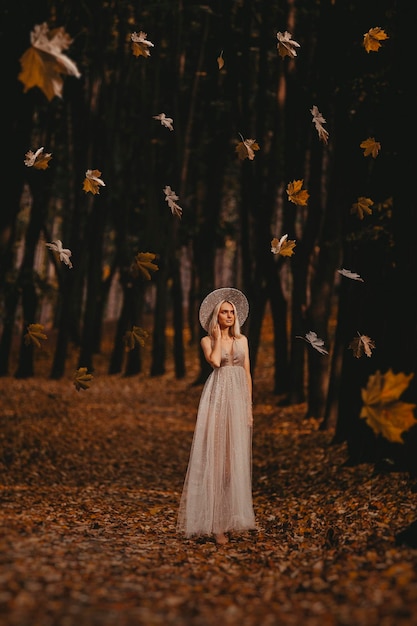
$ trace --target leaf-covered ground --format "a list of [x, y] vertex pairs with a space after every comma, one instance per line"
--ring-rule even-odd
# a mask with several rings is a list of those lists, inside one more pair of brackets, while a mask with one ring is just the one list
[[345, 444], [333, 445], [331, 432], [321, 431], [316, 421], [304, 419], [305, 406], [280, 407], [272, 391], [272, 357], [265, 339], [255, 377], [255, 414], [253, 456], [253, 491], [258, 530], [231, 538], [227, 546], [217, 547], [211, 538], [186, 540], [176, 534], [176, 514], [187, 463], [201, 386], [193, 386], [197, 373], [196, 347], [187, 350], [187, 376], [177, 381], [171, 368], [162, 377], [106, 375], [99, 362], [90, 389], [78, 392], [73, 385], [70, 372], [58, 382], [39, 374], [49, 366], [47, 350], [38, 359], [34, 379], [0, 378], [1, 416], [0, 441], [1, 548], [0, 553], [0, 625], [14, 626], [399, 626], [417, 624], [417, 550], [395, 544], [395, 535], [416, 519], [416, 494], [409, 476], [399, 473], [376, 474], [369, 465], [348, 467]]

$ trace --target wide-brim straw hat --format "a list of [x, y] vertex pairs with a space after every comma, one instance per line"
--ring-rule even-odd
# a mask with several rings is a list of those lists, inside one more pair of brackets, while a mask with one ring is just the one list
[[245, 295], [240, 290], [233, 288], [228, 287], [217, 289], [208, 294], [201, 303], [199, 313], [199, 320], [202, 327], [206, 330], [208, 330], [208, 326], [213, 310], [219, 302], [228, 301], [235, 305], [238, 319], [240, 326], [242, 326], [246, 320], [249, 312], [249, 304]]

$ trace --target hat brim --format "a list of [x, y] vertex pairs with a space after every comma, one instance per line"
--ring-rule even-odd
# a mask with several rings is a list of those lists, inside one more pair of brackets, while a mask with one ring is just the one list
[[207, 331], [210, 318], [214, 309], [219, 302], [228, 301], [235, 305], [238, 319], [240, 326], [242, 326], [246, 320], [249, 312], [249, 306], [247, 298], [240, 290], [233, 288], [219, 288], [208, 294], [204, 299], [201, 304], [199, 312], [199, 320], [202, 327]]

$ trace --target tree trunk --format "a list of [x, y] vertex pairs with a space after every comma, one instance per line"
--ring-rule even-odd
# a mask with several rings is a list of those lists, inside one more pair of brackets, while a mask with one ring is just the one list
[[[15, 374], [16, 378], [25, 378], [33, 376], [34, 370], [32, 345], [27, 346], [23, 339], [29, 324], [37, 323], [36, 319], [38, 304], [38, 297], [36, 285], [37, 277], [33, 268], [35, 253], [44, 221], [49, 198], [48, 191], [49, 171], [42, 172], [34, 171], [29, 178], [33, 199], [28, 227], [26, 232], [24, 256], [19, 273], [18, 282], [21, 289], [21, 296], [23, 319], [22, 336], [17, 369]], [[41, 183], [38, 177], [39, 173], [44, 175]]]

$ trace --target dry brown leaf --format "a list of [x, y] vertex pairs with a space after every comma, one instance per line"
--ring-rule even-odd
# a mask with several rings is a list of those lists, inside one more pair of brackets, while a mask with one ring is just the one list
[[252, 139], [246, 139], [248, 140], [243, 140], [237, 144], [235, 150], [240, 160], [245, 160], [247, 157], [249, 160], [253, 160], [255, 156], [255, 151], [259, 150], [260, 148], [256, 140]]
[[360, 147], [365, 150], [364, 151], [364, 157], [371, 156], [376, 159], [381, 148], [381, 144], [380, 143], [376, 141], [374, 137], [370, 137], [365, 140], [361, 142]]
[[291, 257], [294, 253], [294, 248], [296, 245], [296, 240], [288, 240], [288, 235], [284, 235], [279, 239], [274, 237], [271, 242], [271, 252], [278, 255]]
[[362, 220], [366, 214], [372, 214], [372, 208], [371, 208], [374, 203], [370, 198], [363, 197], [359, 197], [356, 203], [353, 203], [351, 209], [351, 213], [356, 215]]
[[139, 252], [135, 258], [135, 262], [132, 264], [131, 269], [132, 274], [136, 277], [141, 275], [147, 280], [151, 280], [151, 272], [156, 272], [160, 268], [153, 262], [156, 257], [156, 254], [148, 252]]
[[136, 346], [140, 345], [141, 347], [145, 347], [145, 342], [148, 337], [148, 332], [142, 328], [138, 326], [133, 326], [132, 330], [125, 333], [124, 337], [125, 351], [129, 351], [133, 350]]
[[73, 383], [77, 391], [89, 389], [93, 376], [92, 374], [88, 373], [88, 369], [85, 367], [79, 367], [75, 372], [73, 378]]
[[363, 43], [364, 48], [368, 53], [372, 51], [378, 51], [381, 46], [380, 42], [389, 39], [388, 35], [386, 34], [384, 30], [379, 27], [374, 27], [376, 28], [371, 28], [368, 32], [364, 34]]
[[375, 347], [375, 344], [371, 338], [365, 335], [362, 335], [358, 333], [357, 337], [353, 338], [348, 347], [352, 350], [355, 358], [359, 358], [365, 354], [368, 358], [372, 356], [372, 351]]
[[391, 369], [384, 374], [379, 371], [369, 377], [367, 387], [362, 392], [363, 406], [360, 415], [372, 429], [375, 434], [380, 434], [388, 440], [393, 442], [404, 443], [402, 434], [417, 423], [414, 413], [416, 405], [397, 400], [407, 388], [414, 374], [407, 375], [401, 372], [395, 375]]
[[26, 346], [31, 344], [40, 349], [42, 340], [47, 340], [47, 336], [44, 332], [44, 324], [32, 323], [34, 324], [29, 324], [27, 328], [27, 332], [24, 336], [24, 342]]
[[50, 102], [56, 96], [62, 98], [63, 84], [63, 75], [81, 76], [74, 62], [63, 53], [71, 44], [72, 40], [62, 27], [49, 31], [47, 24], [43, 23], [35, 27], [31, 34], [31, 47], [26, 50], [20, 59], [21, 71], [17, 78], [23, 83], [25, 92], [34, 87], [39, 87]]
[[306, 206], [308, 202], [309, 195], [308, 191], [302, 188], [304, 182], [302, 178], [301, 180], [295, 180], [287, 184], [287, 189], [288, 199], [295, 204], [301, 206]]

